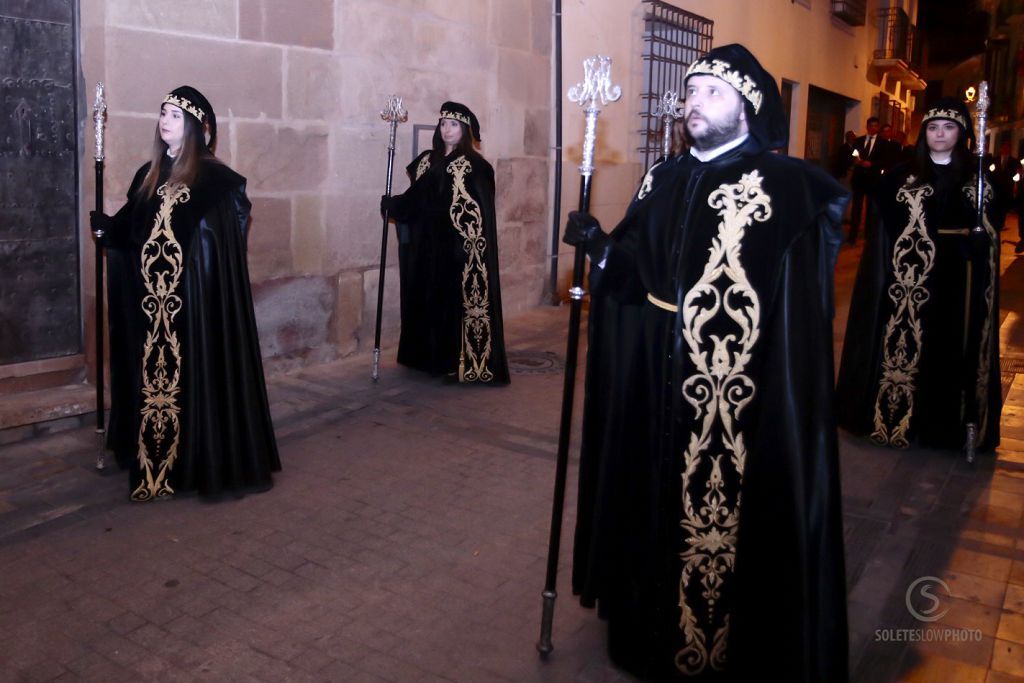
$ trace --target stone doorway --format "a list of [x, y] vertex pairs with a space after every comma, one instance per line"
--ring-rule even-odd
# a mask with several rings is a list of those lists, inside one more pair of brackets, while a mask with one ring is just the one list
[[0, 0], [0, 42], [4, 47], [4, 57], [0, 64], [0, 279], [0, 393], [4, 393], [2, 379], [47, 370], [47, 358], [62, 366], [82, 351], [82, 337], [78, 230], [77, 47], [76, 3], [72, 0]]

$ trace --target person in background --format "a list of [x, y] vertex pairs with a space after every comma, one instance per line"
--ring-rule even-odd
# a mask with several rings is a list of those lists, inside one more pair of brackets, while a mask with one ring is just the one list
[[845, 134], [843, 143], [838, 148], [832, 170], [832, 175], [841, 182], [848, 182], [848, 175], [856, 160], [853, 154], [857, 138], [856, 134], [852, 130], [848, 130]]
[[992, 219], [993, 225], [998, 232], [1004, 230], [1006, 216], [1015, 203], [1015, 192], [1016, 184], [1020, 179], [1021, 163], [1009, 153], [1011, 148], [1009, 141], [1005, 141], [1000, 144], [998, 155], [987, 157], [987, 168], [991, 174], [995, 195], [993, 200]]
[[444, 377], [446, 381], [462, 384], [505, 385], [510, 382], [503, 332], [495, 206], [494, 168], [474, 149], [480, 138], [479, 120], [467, 106], [456, 102], [445, 102], [441, 107], [430, 150], [423, 152], [407, 168], [412, 184], [404, 194], [382, 198], [381, 209], [389, 212], [398, 225], [401, 302], [401, 332], [397, 362], [409, 367]]
[[998, 236], [989, 221], [993, 202], [988, 198], [983, 232], [976, 232], [977, 162], [970, 152], [970, 116], [961, 101], [947, 97], [928, 109], [924, 116], [913, 163], [885, 177], [879, 189], [882, 223], [879, 231], [867, 239], [854, 285], [837, 386], [839, 425], [854, 434], [867, 436], [880, 445], [898, 448], [915, 446], [955, 450], [964, 446], [967, 421], [978, 425], [978, 451], [992, 451], [999, 443], [1001, 392], [999, 369]]

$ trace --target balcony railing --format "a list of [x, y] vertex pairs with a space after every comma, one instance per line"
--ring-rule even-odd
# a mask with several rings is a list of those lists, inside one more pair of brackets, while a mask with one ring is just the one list
[[867, 11], [867, 0], [832, 0], [832, 14], [839, 19], [851, 26], [862, 26], [865, 24]]
[[911, 23], [908, 15], [900, 8], [879, 9], [878, 16], [880, 27], [880, 48], [874, 51], [874, 60], [900, 60], [907, 64], [913, 70], [917, 70], [919, 47], [916, 40], [916, 27]]
[[1003, 0], [997, 4], [996, 17], [996, 25], [1002, 25], [1007, 23], [1010, 18], [1019, 15], [1024, 14], [1024, 0]]

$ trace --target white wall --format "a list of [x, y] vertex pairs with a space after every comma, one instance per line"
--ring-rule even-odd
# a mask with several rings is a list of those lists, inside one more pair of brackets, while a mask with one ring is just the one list
[[[674, 0], [671, 5], [714, 21], [713, 47], [735, 42], [744, 44], [781, 83], [782, 78], [795, 83], [790, 153], [801, 157], [804, 149], [809, 85], [820, 87], [861, 103], [850, 109], [845, 128], [862, 131], [871, 106], [871, 98], [880, 88], [868, 81], [868, 67], [879, 36], [875, 17], [879, 0], [870, 0], [865, 27], [851, 27], [831, 16], [831, 3], [825, 0], [811, 0], [810, 7], [787, 0]], [[620, 218], [640, 178], [639, 157], [635, 150], [640, 144], [640, 93], [642, 89], [642, 20], [645, 4], [637, 0], [563, 0], [563, 81], [566, 89], [582, 78], [582, 59], [597, 52], [614, 58], [613, 81], [623, 87], [622, 100], [605, 108], [600, 120], [593, 191], [592, 211], [609, 231]], [[563, 92], [564, 160], [563, 216], [578, 202], [578, 166], [583, 135], [583, 117], [578, 107], [565, 99]], [[916, 0], [903, 4], [911, 17], [916, 17]]]

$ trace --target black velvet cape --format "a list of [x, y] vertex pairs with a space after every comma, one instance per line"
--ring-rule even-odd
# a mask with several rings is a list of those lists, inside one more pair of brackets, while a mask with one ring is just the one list
[[406, 192], [391, 199], [390, 212], [398, 228], [401, 301], [401, 333], [397, 359], [400, 364], [467, 384], [501, 385], [510, 383], [504, 340], [496, 229], [494, 171], [488, 162], [478, 155], [453, 152], [433, 167], [430, 163], [430, 151], [423, 152], [407, 168], [412, 184]]
[[245, 193], [245, 179], [214, 159], [204, 160], [192, 188], [167, 187], [170, 159], [163, 161], [158, 192], [151, 198], [136, 199], [136, 192], [150, 167], [148, 163], [138, 170], [128, 193], [128, 202], [116, 215], [107, 239], [109, 271], [108, 288], [111, 370], [111, 407], [107, 446], [115, 452], [119, 464], [129, 469], [132, 500], [148, 500], [190, 491], [212, 496], [228, 491], [238, 494], [272, 487], [272, 473], [281, 468], [269, 410], [246, 261], [246, 242], [250, 205]]
[[608, 620], [611, 659], [635, 675], [649, 679], [831, 681], [847, 679], [847, 631], [840, 488], [832, 380], [833, 268], [840, 240], [839, 222], [847, 196], [835, 181], [801, 161], [765, 152], [754, 139], [706, 164], [687, 154], [653, 167], [612, 237], [612, 247], [603, 263], [591, 266], [592, 291], [572, 590]]
[[869, 235], [861, 259], [852, 296], [837, 386], [839, 426], [883, 445], [903, 448], [914, 446], [959, 450], [965, 444], [967, 414], [978, 417], [978, 449], [986, 452], [998, 446], [1001, 405], [998, 336], [998, 238], [986, 217], [984, 239], [972, 246], [970, 232], [976, 222], [974, 179], [955, 179], [950, 168], [932, 164], [935, 181], [928, 185], [907, 185], [910, 166], [894, 170], [880, 188], [878, 199], [882, 223], [877, 235]]

